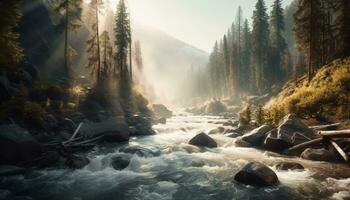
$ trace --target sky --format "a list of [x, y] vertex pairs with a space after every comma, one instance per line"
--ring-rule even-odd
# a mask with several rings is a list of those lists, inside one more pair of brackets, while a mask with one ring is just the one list
[[[236, 11], [239, 5], [242, 7], [244, 17], [250, 20], [257, 0], [126, 0], [133, 21], [151, 26], [194, 46], [207, 52], [211, 51], [214, 43], [225, 34], [228, 28], [234, 20]], [[268, 9], [271, 10], [271, 6], [274, 0], [265, 0]], [[284, 8], [288, 4], [293, 0], [282, 0]], [[115, 4], [117, 0], [113, 0]]]

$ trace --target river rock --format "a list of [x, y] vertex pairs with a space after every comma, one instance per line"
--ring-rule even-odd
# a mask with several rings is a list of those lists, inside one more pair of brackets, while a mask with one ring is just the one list
[[162, 104], [153, 104], [152, 107], [153, 112], [159, 117], [162, 118], [168, 118], [172, 117], [173, 113], [168, 108]]
[[4, 124], [0, 126], [0, 164], [8, 164], [15, 165], [21, 163], [27, 163], [41, 156], [42, 152], [43, 152], [43, 148], [29, 132], [16, 124]]
[[215, 134], [221, 134], [225, 132], [225, 128], [221, 127], [217, 127], [219, 128], [212, 129], [211, 132], [210, 130], [208, 134], [210, 135]]
[[315, 135], [312, 129], [311, 129], [298, 118], [292, 115], [287, 115], [282, 121], [279, 126], [278, 129], [278, 138], [279, 138], [293, 145], [295, 145], [299, 144], [304, 141], [299, 141], [293, 140], [293, 136], [294, 136], [296, 132], [308, 138], [313, 138], [316, 136]]
[[215, 140], [210, 137], [206, 134], [205, 133], [201, 133], [197, 135], [189, 141], [189, 144], [196, 146], [201, 146], [206, 147], [213, 148], [217, 147], [217, 144]]
[[274, 171], [273, 171], [268, 167], [261, 163], [257, 162], [251, 162], [246, 165], [235, 175], [234, 179], [238, 182], [242, 183], [246, 185], [259, 186], [263, 187], [276, 185], [279, 181], [277, 176]]
[[235, 145], [238, 147], [251, 147], [253, 146], [249, 143], [245, 141], [240, 138], [237, 138], [235, 142]]
[[226, 133], [225, 136], [232, 138], [236, 138], [241, 136], [241, 134], [233, 132], [229, 132], [231, 133]]
[[151, 118], [143, 116], [137, 115], [134, 115], [127, 117], [127, 123], [131, 126], [135, 127], [136, 131], [134, 132], [132, 136], [139, 136], [150, 135], [154, 135], [155, 133], [153, 129], [152, 128], [152, 123], [151, 125], [152, 120]]
[[155, 120], [155, 124], [166, 124], [167, 120], [167, 119], [163, 117]]
[[130, 162], [130, 156], [124, 155], [116, 155], [118, 156], [113, 156], [111, 159], [111, 165], [114, 169], [118, 170], [122, 170], [126, 168], [126, 166], [127, 168]]
[[294, 162], [280, 162], [282, 163], [278, 163], [276, 166], [276, 169], [281, 170], [287, 171], [288, 170], [304, 170], [304, 168], [301, 164]]
[[264, 141], [263, 146], [263, 148], [269, 151], [278, 152], [282, 152], [287, 149], [291, 147], [291, 145], [287, 142], [279, 138], [274, 137], [275, 134], [270, 132]]
[[129, 126], [126, 124], [123, 118], [114, 117], [108, 119], [101, 122], [92, 122], [90, 121], [83, 124], [79, 132], [81, 135], [87, 138], [91, 138], [99, 136], [102, 136], [105, 141], [110, 142], [121, 142], [128, 141], [130, 136]]
[[266, 132], [267, 134], [271, 129], [272, 131], [272, 126], [268, 125], [264, 125], [260, 127], [253, 130], [247, 134], [245, 134], [242, 138], [242, 140], [249, 143], [253, 146], [261, 146], [266, 136]]
[[151, 157], [160, 156], [161, 152], [159, 148], [150, 146], [133, 145], [129, 146], [125, 146], [118, 151], [131, 154], [135, 154], [141, 157]]
[[87, 158], [83, 156], [73, 155], [72, 155], [68, 157], [65, 163], [69, 168], [74, 169], [81, 169], [90, 163], [90, 160]]
[[0, 165], [0, 176], [8, 176], [21, 174], [25, 172], [25, 169], [23, 168], [11, 165]]
[[234, 123], [230, 120], [228, 121], [223, 123], [223, 126], [234, 126]]
[[320, 149], [316, 149], [308, 148], [301, 154], [301, 158], [309, 160], [318, 161], [332, 162], [336, 161], [335, 157], [331, 154], [331, 152], [326, 149], [322, 148]]

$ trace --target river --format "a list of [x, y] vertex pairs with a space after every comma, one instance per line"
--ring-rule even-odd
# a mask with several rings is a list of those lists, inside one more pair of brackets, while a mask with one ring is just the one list
[[[133, 138], [127, 144], [117, 144], [101, 147], [96, 147], [86, 154], [91, 160], [90, 164], [81, 170], [53, 169], [40, 170], [24, 175], [0, 178], [0, 189], [4, 192], [9, 191], [14, 195], [23, 197], [18, 199], [59, 200], [169, 200], [215, 200], [238, 199], [281, 199], [285, 200], [292, 199], [350, 199], [350, 169], [346, 166], [301, 160], [297, 158], [289, 158], [279, 157], [274, 154], [251, 148], [239, 148], [234, 145], [234, 139], [219, 135], [211, 135], [218, 143], [220, 147], [212, 149], [198, 148], [187, 144], [190, 139], [201, 131], [207, 132], [219, 126], [216, 122], [226, 122], [224, 118], [209, 116], [194, 116], [187, 113], [179, 113], [163, 125], [154, 125], [157, 135]], [[269, 165], [276, 173], [280, 181], [279, 185], [273, 187], [261, 188], [242, 185], [232, 180], [234, 176], [243, 165], [254, 160]], [[120, 150], [126, 147], [139, 148], [142, 152], [138, 154], [128, 154], [131, 158], [129, 166], [120, 172], [110, 166], [111, 158], [116, 155], [126, 155]], [[306, 171], [279, 171], [273, 166], [282, 161], [297, 161], [306, 167]]]

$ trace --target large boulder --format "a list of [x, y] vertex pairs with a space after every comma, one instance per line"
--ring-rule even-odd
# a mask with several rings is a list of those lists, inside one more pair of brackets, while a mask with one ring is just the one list
[[153, 112], [159, 117], [162, 118], [168, 118], [172, 117], [173, 113], [168, 108], [162, 104], [153, 104], [152, 107]]
[[213, 148], [217, 147], [217, 144], [215, 140], [210, 137], [206, 134], [205, 133], [201, 133], [197, 135], [189, 141], [189, 144], [196, 146], [206, 147]]
[[40, 157], [43, 152], [43, 148], [28, 131], [24, 129], [16, 124], [5, 124], [0, 126], [0, 164], [9, 164], [14, 165], [21, 164], [26, 165], [37, 158]]
[[261, 163], [257, 162], [251, 162], [246, 165], [236, 174], [234, 178], [237, 182], [242, 183], [246, 185], [259, 186], [263, 187], [276, 185], [279, 181], [277, 176], [274, 171], [273, 171], [268, 167]]
[[282, 121], [279, 126], [278, 129], [278, 138], [279, 138], [293, 145], [297, 145], [304, 141], [301, 141], [293, 139], [293, 135], [295, 137], [296, 133], [302, 135], [307, 138], [315, 138], [315, 134], [312, 129], [311, 129], [298, 118], [292, 115], [287, 115]]
[[319, 149], [316, 149], [308, 148], [301, 154], [301, 158], [309, 160], [318, 161], [332, 162], [337, 161], [336, 157], [329, 151], [328, 150], [323, 148]]
[[126, 124], [124, 118], [112, 117], [114, 118], [108, 118], [108, 119], [101, 122], [93, 122], [89, 121], [84, 123], [81, 128], [79, 132], [83, 137], [90, 138], [101, 136], [105, 141], [110, 142], [121, 142], [128, 141], [130, 136], [129, 126]]
[[247, 134], [245, 134], [242, 138], [242, 140], [249, 143], [253, 146], [261, 146], [265, 138], [267, 133], [271, 130], [272, 130], [272, 126], [268, 125], [264, 125], [260, 127], [253, 130]]

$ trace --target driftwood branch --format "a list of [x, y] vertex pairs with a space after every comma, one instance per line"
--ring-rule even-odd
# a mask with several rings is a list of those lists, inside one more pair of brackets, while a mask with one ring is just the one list
[[75, 138], [83, 124], [83, 122], [81, 122], [78, 126], [77, 128], [74, 132], [72, 136], [68, 141], [68, 142], [73, 140]]
[[348, 156], [347, 155], [343, 150], [334, 140], [330, 139], [329, 141], [338, 153], [341, 155], [345, 162], [348, 162], [349, 160]]
[[331, 124], [323, 125], [313, 126], [309, 127], [314, 130], [319, 131], [323, 130], [336, 128], [340, 126], [342, 124], [340, 123], [335, 123]]
[[66, 145], [67, 147], [81, 145], [85, 145], [89, 144], [94, 143], [101, 139], [103, 136], [97, 136], [97, 137], [86, 140], [79, 142]]

